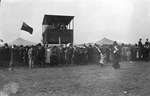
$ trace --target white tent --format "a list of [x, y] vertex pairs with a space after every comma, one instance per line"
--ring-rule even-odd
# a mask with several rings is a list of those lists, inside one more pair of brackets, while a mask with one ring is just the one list
[[112, 45], [114, 41], [106, 38], [105, 38], [101, 39], [101, 40], [96, 42], [96, 44], [101, 45]]
[[25, 40], [21, 38], [18, 38], [13, 41], [8, 43], [8, 45], [24, 45], [22, 46], [31, 45], [35, 45], [37, 44], [30, 41]]

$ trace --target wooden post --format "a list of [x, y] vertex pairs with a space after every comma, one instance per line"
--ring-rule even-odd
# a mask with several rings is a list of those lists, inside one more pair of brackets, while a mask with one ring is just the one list
[[73, 34], [72, 38], [73, 42], [72, 40], [72, 44], [74, 44], [74, 17], [72, 23], [72, 29], [73, 31], [72, 36]]

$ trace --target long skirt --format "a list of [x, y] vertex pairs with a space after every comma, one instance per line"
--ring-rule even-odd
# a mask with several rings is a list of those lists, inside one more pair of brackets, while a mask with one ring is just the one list
[[112, 63], [113, 63], [112, 66], [114, 69], [119, 69], [120, 67], [119, 60], [120, 62], [119, 57], [120, 56], [114, 56]]
[[99, 61], [99, 63], [104, 65], [105, 63], [105, 55], [101, 55], [101, 57]]
[[119, 69], [120, 67], [119, 61], [115, 60], [114, 59], [113, 65], [112, 65], [114, 69]]

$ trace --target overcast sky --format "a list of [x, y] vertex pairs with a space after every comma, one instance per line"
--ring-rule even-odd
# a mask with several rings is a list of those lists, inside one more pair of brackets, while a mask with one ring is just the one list
[[[56, 15], [54, 14], [61, 15], [71, 15], [75, 16], [74, 24], [75, 22], [74, 39], [75, 43], [95, 42], [103, 38], [104, 37], [121, 42], [133, 43], [137, 42], [139, 38], [143, 38], [145, 43], [145, 39], [148, 38], [150, 39], [150, 0], [2, 0], [1, 4], [0, 5], [0, 38], [1, 38], [8, 42], [20, 37], [27, 40], [34, 42], [40, 42], [42, 38], [41, 33], [42, 35], [42, 22], [44, 15], [45, 14]], [[20, 29], [22, 25], [23, 21], [32, 26], [34, 30], [32, 35], [24, 31], [21, 31]]]

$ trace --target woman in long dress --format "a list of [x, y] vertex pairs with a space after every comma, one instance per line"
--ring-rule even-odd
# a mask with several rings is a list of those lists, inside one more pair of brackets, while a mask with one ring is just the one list
[[105, 63], [105, 57], [106, 57], [102, 51], [98, 46], [99, 45], [95, 44], [95, 47], [99, 53], [100, 57], [99, 64], [103, 67]]

